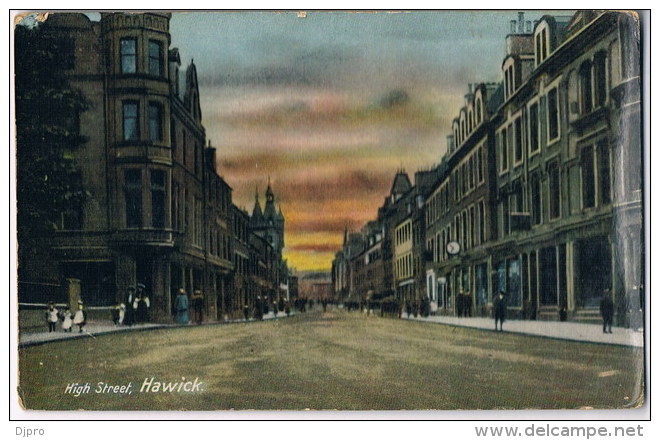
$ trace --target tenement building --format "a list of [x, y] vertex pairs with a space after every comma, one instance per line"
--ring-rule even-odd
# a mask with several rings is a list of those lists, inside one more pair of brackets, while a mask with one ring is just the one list
[[[43, 238], [53, 252], [50, 256], [21, 261], [22, 269], [19, 281], [20, 301], [41, 300], [29, 286], [62, 285], [68, 280], [79, 280], [82, 300], [89, 306], [109, 306], [125, 301], [128, 288], [142, 284], [150, 300], [152, 319], [165, 322], [171, 319], [175, 295], [180, 287], [190, 295], [199, 290], [204, 295], [205, 317], [212, 320], [224, 318], [250, 301], [250, 270], [259, 268], [259, 277], [274, 282], [278, 278], [283, 242], [283, 219], [281, 212], [275, 214], [278, 230], [274, 236], [250, 238], [253, 233], [248, 220], [233, 205], [231, 188], [217, 172], [216, 151], [207, 141], [202, 119], [197, 71], [192, 61], [182, 73], [179, 51], [171, 46], [169, 29], [170, 13], [101, 13], [100, 21], [93, 21], [83, 14], [53, 13], [43, 25], [43, 31], [68, 41], [58, 56], [69, 58], [66, 76], [71, 87], [80, 90], [89, 102], [88, 109], [78, 116], [78, 130], [88, 141], [72, 153], [80, 170], [82, 185], [88, 195], [75, 217], [79, 221], [59, 223], [57, 229]], [[257, 259], [249, 248], [256, 245]]]
[[509, 316], [522, 319], [583, 320], [598, 319], [600, 299], [609, 294], [615, 302], [617, 324], [640, 328], [643, 314], [644, 244], [642, 197], [642, 167], [639, 22], [627, 13], [582, 11], [570, 16], [544, 16], [533, 25], [520, 15], [505, 40], [505, 55], [501, 67], [502, 82], [470, 85], [462, 107], [449, 130], [447, 149], [427, 187], [417, 189], [417, 196], [424, 197], [424, 251], [415, 250], [414, 201], [408, 194], [412, 185], [401, 196], [403, 213], [394, 203], [378, 210], [392, 237], [394, 288], [400, 290], [401, 301], [412, 297], [406, 286], [416, 284], [416, 253], [423, 253], [425, 282], [422, 298], [431, 302], [431, 313], [490, 316], [493, 297], [500, 291], [506, 294]]

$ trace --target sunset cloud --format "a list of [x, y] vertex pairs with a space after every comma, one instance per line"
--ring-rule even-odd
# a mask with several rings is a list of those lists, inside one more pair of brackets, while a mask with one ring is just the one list
[[[341, 247], [344, 229], [359, 230], [366, 222], [375, 218], [397, 170], [403, 168], [410, 174], [439, 162], [445, 150], [452, 119], [459, 114], [469, 83], [500, 80], [505, 37], [509, 28], [510, 12], [462, 12], [351, 13], [337, 12], [310, 12], [302, 19], [294, 12], [233, 12], [173, 14], [171, 22], [172, 41], [179, 47], [184, 68], [194, 57], [199, 77], [203, 121], [208, 139], [217, 149], [217, 169], [233, 189], [233, 201], [251, 213], [257, 189], [262, 203], [269, 178], [278, 204], [285, 217], [285, 255], [290, 265], [301, 270], [329, 270], [336, 249]], [[527, 13], [527, 19], [536, 20], [542, 12]]]

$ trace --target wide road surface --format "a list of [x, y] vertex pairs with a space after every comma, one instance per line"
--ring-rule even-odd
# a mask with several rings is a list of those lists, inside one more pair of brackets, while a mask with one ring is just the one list
[[30, 409], [157, 410], [295, 409], [382, 410], [407, 409], [529, 409], [621, 408], [641, 405], [643, 398], [643, 349], [544, 339], [527, 336], [376, 317], [340, 311], [314, 312], [275, 321], [116, 333], [91, 338], [49, 343], [20, 350], [20, 392], [23, 406]]

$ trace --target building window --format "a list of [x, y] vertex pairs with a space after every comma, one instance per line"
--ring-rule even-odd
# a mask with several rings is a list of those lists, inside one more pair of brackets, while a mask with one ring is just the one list
[[477, 148], [475, 162], [477, 178], [477, 184], [479, 184], [483, 183], [484, 179], [483, 164], [483, 147]]
[[582, 208], [590, 208], [595, 206], [594, 163], [594, 156], [593, 147], [589, 146], [582, 149], [580, 158], [581, 170], [582, 201]]
[[598, 52], [594, 58], [593, 70], [594, 94], [594, 107], [599, 108], [605, 105], [607, 90], [606, 52]]
[[149, 103], [148, 109], [149, 131], [149, 139], [152, 141], [162, 141], [163, 137], [162, 122], [162, 105], [158, 103], [153, 103]]
[[500, 133], [499, 142], [500, 146], [499, 151], [500, 161], [500, 172], [505, 172], [508, 168], [508, 138], [507, 134], [508, 130], [504, 127]]
[[123, 103], [123, 139], [128, 141], [137, 140], [139, 139], [139, 106], [137, 102], [133, 101], [127, 101]]
[[476, 110], [476, 125], [479, 125], [482, 121], [482, 99], [478, 98], [475, 105], [476, 107], [475, 112]]
[[611, 174], [610, 151], [605, 141], [603, 141], [598, 144], [599, 175], [600, 204], [604, 205], [611, 203]]
[[523, 158], [523, 138], [522, 121], [521, 117], [515, 119], [514, 126], [515, 133], [514, 154], [514, 163], [517, 164], [522, 162]]
[[475, 214], [475, 207], [473, 204], [469, 209], [469, 222], [470, 226], [469, 241], [469, 246], [475, 246], [478, 242], [478, 232], [477, 227], [478, 223], [477, 218]]
[[547, 31], [548, 30], [544, 29], [541, 32], [541, 44], [542, 56], [542, 60], [546, 59], [548, 55], [548, 44]]
[[201, 151], [198, 144], [196, 142], [194, 145], [194, 152], [193, 150], [194, 156], [194, 171], [196, 175], [199, 175], [201, 170], [201, 166], [200, 153]]
[[560, 131], [559, 126], [558, 95], [557, 88], [553, 88], [553, 89], [549, 91], [547, 96], [548, 116], [548, 140], [551, 141], [559, 137], [559, 133]]
[[149, 74], [156, 76], [163, 76], [163, 47], [162, 43], [158, 41], [150, 40], [149, 43]]
[[558, 218], [560, 215], [560, 176], [559, 167], [556, 162], [550, 164], [548, 168], [549, 197], [549, 217], [552, 219]]
[[478, 213], [479, 223], [479, 241], [481, 244], [486, 242], [486, 223], [487, 225], [486, 218], [485, 203], [483, 200], [479, 202], [478, 207], [479, 215]]
[[531, 218], [532, 225], [537, 225], [541, 223], [542, 219], [541, 206], [542, 206], [541, 193], [541, 188], [540, 179], [538, 173], [534, 173], [531, 177], [530, 182], [530, 196]]
[[461, 248], [463, 249], [467, 249], [468, 245], [468, 239], [467, 241], [468, 233], [468, 229], [469, 227], [467, 219], [467, 211], [464, 210], [461, 215], [461, 222], [460, 220], [461, 228]]
[[474, 188], [475, 184], [475, 178], [474, 159], [474, 155], [472, 155], [468, 160], [467, 164], [468, 184], [468, 189], [471, 190]]
[[172, 229], [176, 231], [179, 229], [179, 184], [173, 180], [172, 183], [171, 211], [170, 213], [171, 217], [171, 221]]
[[176, 123], [174, 119], [171, 119], [170, 124], [170, 140], [172, 152], [172, 158], [174, 159], [176, 155], [177, 149], [177, 136]]
[[136, 73], [137, 47], [137, 40], [134, 38], [122, 38], [120, 41], [120, 48], [121, 70], [122, 73]]
[[160, 170], [151, 170], [151, 194], [152, 210], [151, 214], [152, 220], [152, 227], [157, 228], [163, 228], [165, 225], [165, 215], [166, 175], [164, 171]]
[[579, 73], [579, 92], [581, 113], [584, 114], [588, 113], [592, 111], [592, 67], [590, 62], [586, 61], [580, 66]]
[[538, 151], [540, 146], [539, 139], [539, 133], [538, 126], [539, 122], [538, 113], [538, 105], [539, 104], [535, 103], [530, 106], [528, 115], [529, 133], [529, 142], [528, 142], [530, 154], [532, 154]]
[[124, 171], [125, 194], [126, 212], [126, 228], [142, 228], [142, 174], [140, 169], [129, 169]]

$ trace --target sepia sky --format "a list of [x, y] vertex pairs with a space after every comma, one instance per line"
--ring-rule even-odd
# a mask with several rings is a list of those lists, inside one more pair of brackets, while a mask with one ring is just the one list
[[[171, 22], [172, 47], [179, 47], [184, 69], [194, 58], [199, 78], [203, 122], [209, 140], [218, 150], [218, 171], [232, 187], [234, 203], [251, 213], [257, 188], [262, 204], [269, 175], [277, 202], [286, 218], [285, 254], [290, 266], [300, 270], [329, 270], [335, 252], [341, 247], [345, 226], [356, 231], [367, 221], [375, 218], [397, 170], [402, 167], [410, 174], [438, 163], [445, 149], [452, 119], [458, 114], [470, 82], [500, 81], [500, 68], [505, 52], [504, 38], [510, 31], [509, 21], [517, 18], [517, 11], [491, 12], [325, 12], [309, 12], [302, 18], [295, 12], [204, 12], [174, 13]], [[526, 13], [526, 20], [539, 19], [542, 12]]]

